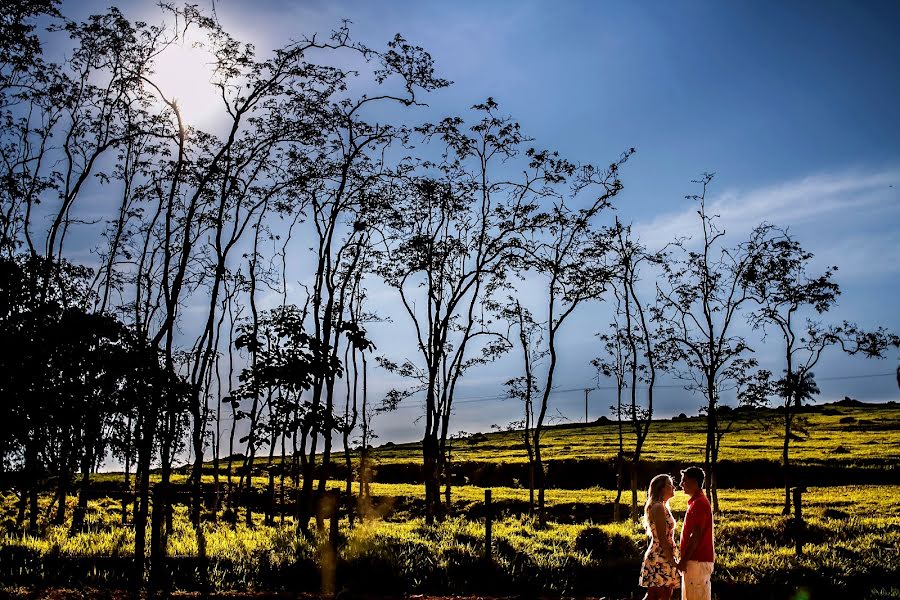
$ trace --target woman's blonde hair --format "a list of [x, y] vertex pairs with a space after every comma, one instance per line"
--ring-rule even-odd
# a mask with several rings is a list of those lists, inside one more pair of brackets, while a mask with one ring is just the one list
[[[667, 474], [659, 474], [651, 480], [648, 488], [647, 497], [644, 510], [643, 523], [649, 534], [650, 528], [649, 510], [653, 503], [659, 502], [663, 502], [663, 492], [666, 482], [670, 483], [674, 486], [674, 482], [671, 476]], [[667, 500], [664, 506], [668, 507]]]

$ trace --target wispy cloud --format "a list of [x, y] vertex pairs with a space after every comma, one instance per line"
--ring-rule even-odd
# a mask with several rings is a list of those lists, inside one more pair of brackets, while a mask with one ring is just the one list
[[[882, 275], [900, 270], [900, 263], [897, 259], [898, 226], [900, 222], [900, 167], [871, 172], [849, 171], [831, 174], [820, 174], [748, 190], [731, 189], [716, 195], [714, 181], [708, 201], [708, 211], [719, 216], [718, 223], [732, 242], [737, 242], [762, 221], [790, 228], [808, 248], [829, 264], [838, 264], [844, 273]], [[695, 236], [699, 231], [699, 223], [695, 205], [685, 199], [683, 210], [658, 216], [648, 221], [635, 223], [635, 230], [645, 244], [652, 248], [660, 247], [676, 238]]]

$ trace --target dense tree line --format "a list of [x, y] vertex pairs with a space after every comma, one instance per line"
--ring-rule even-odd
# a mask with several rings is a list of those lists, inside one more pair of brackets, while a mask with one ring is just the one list
[[[607, 301], [614, 316], [596, 367], [618, 383], [620, 494], [628, 477], [637, 514], [637, 468], [654, 413], [654, 387], [662, 373], [673, 373], [704, 396], [707, 424], [706, 462], [712, 499], [719, 445], [729, 426], [722, 394], [733, 389], [742, 403], [758, 403], [773, 395], [784, 399], [785, 477], [794, 410], [812, 389], [811, 370], [827, 346], [878, 357], [898, 338], [886, 332], [808, 322], [800, 339], [794, 314], [807, 307], [825, 313], [839, 292], [831, 273], [807, 275], [809, 255], [784, 230], [761, 224], [746, 241], [728, 245], [706, 205], [707, 176], [697, 197], [700, 236], [651, 251], [611, 216], [632, 148], [605, 164], [579, 164], [534, 144], [492, 98], [474, 106], [469, 114], [409, 127], [424, 95], [447, 86], [426, 51], [398, 35], [380, 50], [355, 42], [345, 22], [328, 36], [301, 37], [262, 56], [195, 7], [161, 7], [161, 25], [132, 22], [115, 8], [78, 23], [61, 15], [54, 0], [15, 0], [0, 21], [0, 199], [0, 332], [3, 364], [0, 468], [20, 496], [19, 525], [36, 528], [39, 492], [53, 490], [56, 521], [66, 521], [66, 498], [78, 491], [73, 527], [83, 526], [90, 473], [111, 456], [126, 465], [126, 480], [136, 493], [135, 582], [143, 581], [149, 520], [151, 568], [164, 556], [172, 512], [166, 495], [177, 463], [189, 458], [190, 517], [201, 536], [204, 465], [212, 459], [216, 495], [235, 516], [251, 490], [261, 456], [280, 466], [280, 494], [294, 493], [296, 524], [305, 534], [329, 481], [344, 460], [348, 502], [354, 475], [351, 446], [359, 438], [359, 495], [366, 494], [372, 411], [389, 410], [413, 394], [424, 399], [422, 453], [427, 520], [444, 518], [452, 506], [451, 434], [455, 391], [467, 373], [514, 349], [521, 351], [524, 369], [509, 381], [510, 395], [523, 401], [522, 442], [529, 462], [533, 510], [544, 523], [544, 460], [540, 446], [559, 357], [558, 340], [570, 315], [592, 302]], [[160, 55], [185, 42], [199, 47], [213, 66], [211, 83], [221, 101], [215, 132], [194, 128], [155, 73]], [[407, 381], [383, 400], [368, 398], [368, 370], [378, 341], [366, 328], [383, 317], [369, 309], [367, 286], [384, 285], [398, 299], [404, 326], [415, 335], [415, 351], [404, 357], [378, 356], [378, 365]], [[786, 364], [782, 378], [759, 370], [750, 345], [735, 329], [741, 318], [784, 335]], [[517, 284], [539, 281], [539, 305], [523, 306]], [[86, 238], [95, 243], [89, 267], [77, 260]], [[52, 39], [66, 59], [45, 57], [45, 44]], [[634, 448], [625, 449], [622, 422], [636, 435]], [[297, 264], [309, 284], [288, 284]], [[405, 114], [385, 123], [378, 114]], [[151, 497], [151, 470], [160, 474]]]

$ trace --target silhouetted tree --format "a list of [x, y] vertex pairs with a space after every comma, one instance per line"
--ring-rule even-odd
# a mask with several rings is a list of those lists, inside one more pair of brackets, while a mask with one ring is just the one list
[[[193, 491], [190, 516], [200, 532], [200, 478], [214, 410], [213, 461], [224, 446], [219, 426], [223, 394], [234, 382], [220, 382], [223, 345], [229, 348], [228, 372], [235, 372], [233, 349], [220, 330], [235, 321], [234, 305], [249, 305], [255, 317], [257, 285], [268, 285], [269, 273], [259, 259], [259, 235], [277, 237], [267, 222], [272, 214], [303, 222], [308, 207], [321, 244], [313, 269], [317, 283], [307, 315], [313, 336], [335, 361], [339, 355], [338, 340], [359, 350], [360, 324], [347, 316], [346, 289], [368, 265], [345, 260], [363, 247], [376, 224], [365, 221], [367, 197], [383, 178], [399, 174], [388, 158], [387, 147], [406, 138], [406, 129], [372, 119], [377, 105], [417, 105], [419, 94], [449, 84], [435, 75], [430, 55], [398, 35], [380, 52], [351, 40], [346, 22], [329, 36], [301, 37], [262, 58], [196, 7], [163, 5], [164, 25], [129, 22], [117, 8], [76, 23], [59, 15], [56, 2], [16, 0], [0, 16], [0, 209], [0, 252], [12, 260], [22, 246], [47, 272], [33, 279], [47, 304], [56, 293], [53, 278], [68, 278], [67, 242], [74, 227], [101, 224], [105, 238], [98, 246], [99, 265], [91, 282], [93, 320], [79, 314], [78, 328], [93, 353], [104, 347], [91, 328], [113, 314], [119, 316], [144, 362], [134, 369], [135, 385], [125, 410], [99, 401], [118, 400], [118, 394], [94, 396], [97, 420], [85, 424], [121, 434], [125, 447], [99, 444], [80, 455], [74, 421], [35, 431], [22, 455], [31, 480], [46, 465], [64, 473], [86, 464], [89, 471], [109, 451], [136, 459], [136, 484], [140, 497], [136, 511], [135, 582], [143, 578], [151, 462], [158, 456], [161, 479], [153, 505], [150, 545], [152, 584], [160, 583], [172, 510], [166, 494], [175, 462], [189, 440]], [[317, 371], [310, 407], [278, 388], [265, 389], [267, 405], [248, 412], [268, 411], [264, 434], [271, 456], [278, 436], [302, 431], [301, 441], [312, 440], [303, 469], [316, 465], [316, 438], [325, 435], [328, 456], [335, 423], [333, 407], [334, 374]], [[156, 73], [161, 55], [187, 41], [204, 53], [212, 67], [211, 84], [220, 97], [220, 132], [210, 133], [191, 126], [174, 94]], [[119, 185], [101, 221], [82, 219], [79, 199], [99, 185]], [[351, 85], [359, 70], [348, 66], [348, 59], [371, 65], [378, 92], [355, 93]], [[67, 37], [65, 61], [45, 62], [40, 49], [45, 36]], [[78, 385], [107, 385], [107, 371], [83, 367]], [[187, 306], [202, 312], [193, 342], [185, 342], [185, 314]], [[248, 227], [255, 232], [252, 264], [241, 265], [235, 254], [247, 251]], [[12, 436], [1, 436], [0, 450], [7, 464], [15, 451]], [[50, 371], [32, 378], [49, 386], [60, 373]], [[27, 430], [32, 405], [15, 413]], [[304, 491], [311, 491], [313, 470], [304, 473]], [[68, 484], [60, 477], [57, 495], [64, 499]], [[51, 29], [38, 34], [38, 20], [45, 18]], [[30, 502], [36, 502], [36, 486], [29, 486]], [[253, 457], [245, 466], [249, 486]], [[255, 429], [246, 440], [255, 448]], [[39, 368], [57, 369], [45, 359]], [[68, 347], [73, 361], [81, 350]]]
[[[612, 232], [614, 239], [610, 262], [613, 272], [611, 284], [616, 300], [617, 327], [604, 338], [611, 360], [598, 362], [604, 372], [616, 377], [620, 398], [623, 385], [618, 377], [628, 371], [631, 401], [623, 406], [620, 399], [617, 409], [627, 415], [634, 438], [634, 446], [631, 451], [630, 478], [632, 497], [632, 520], [637, 521], [639, 517], [637, 497], [638, 489], [637, 477], [641, 454], [652, 423], [655, 387], [658, 374], [669, 369], [675, 357], [672, 339], [673, 331], [662, 316], [662, 309], [659, 302], [649, 303], [638, 292], [642, 269], [662, 264], [668, 259], [665, 251], [651, 253], [638, 241], [632, 238], [631, 229], [618, 223]], [[639, 403], [637, 396], [639, 383], [647, 389], [646, 403]]]
[[744, 274], [746, 284], [751, 288], [760, 307], [749, 316], [752, 325], [767, 334], [767, 328], [774, 328], [783, 343], [785, 365], [784, 374], [774, 385], [774, 390], [782, 399], [783, 432], [782, 465], [784, 480], [784, 514], [790, 514], [791, 502], [790, 445], [798, 414], [804, 400], [811, 400], [818, 391], [812, 371], [827, 348], [835, 345], [848, 355], [861, 354], [870, 358], [881, 358], [891, 345], [900, 346], [900, 337], [882, 328], [866, 332], [855, 324], [845, 321], [839, 325], [828, 325], [809, 317], [810, 313], [820, 315], [830, 310], [835, 304], [841, 290], [832, 277], [838, 267], [832, 267], [817, 275], [810, 275], [809, 267], [813, 254], [807, 251], [786, 231], [779, 231], [768, 243], [769, 250], [759, 264]]
[[521, 437], [528, 462], [529, 512], [533, 515], [536, 507], [535, 500], [535, 487], [537, 466], [533, 443], [535, 415], [534, 410], [534, 398], [540, 393], [535, 375], [535, 371], [541, 358], [547, 353], [541, 349], [541, 326], [534, 318], [530, 311], [522, 305], [519, 299], [510, 296], [506, 304], [499, 308], [499, 316], [508, 323], [507, 337], [512, 345], [517, 345], [522, 354], [523, 375], [511, 379], [505, 382], [508, 397], [522, 402], [524, 411], [523, 420], [510, 423], [508, 430], [517, 431]]
[[603, 354], [592, 360], [592, 365], [598, 370], [598, 376], [614, 379], [616, 387], [616, 404], [609, 407], [616, 418], [618, 445], [616, 461], [616, 488], [617, 492], [614, 504], [614, 520], [619, 521], [621, 517], [621, 497], [625, 485], [624, 480], [625, 456], [623, 418], [626, 414], [626, 410], [623, 400], [623, 392], [628, 386], [628, 375], [630, 368], [631, 354], [626, 335], [621, 326], [620, 322], [622, 311], [622, 299], [620, 295], [615, 294], [616, 305], [613, 315], [613, 320], [609, 327], [611, 333], [596, 333], [602, 343]]
[[[422, 93], [445, 87], [449, 82], [436, 76], [431, 56], [422, 48], [409, 43], [400, 34], [391, 40], [384, 51], [376, 51], [351, 41], [346, 25], [333, 35], [333, 42], [379, 66], [372, 74], [379, 87], [375, 93], [355, 95], [347, 91], [355, 70], [331, 68], [329, 73], [339, 93], [324, 96], [318, 130], [320, 137], [314, 145], [290, 155], [294, 168], [308, 173], [302, 187], [297, 189], [293, 210], [308, 207], [312, 228], [310, 249], [313, 261], [313, 282], [310, 288], [309, 331], [336, 361], [341, 356], [342, 324], [348, 317], [347, 292], [361, 264], [343, 260], [349, 255], [359, 256], [363, 243], [380, 224], [372, 221], [377, 212], [372, 204], [379, 202], [377, 189], [396, 177], [398, 168], [388, 160], [390, 147], [403, 142], [409, 132], [405, 128], [369, 119], [378, 107], [393, 105], [416, 106]], [[300, 525], [305, 528], [313, 504], [313, 483], [318, 476], [318, 494], [323, 493], [329, 476], [335, 424], [335, 373], [319, 372], [311, 390], [312, 413], [324, 415], [324, 421], [313, 420], [308, 457], [303, 469]]]
[[[607, 168], [599, 168], [589, 165], [580, 168], [549, 153], [531, 153], [536, 162], [551, 171], [555, 184], [571, 180], [569, 191], [552, 197], [552, 204], [545, 210], [534, 216], [526, 239], [522, 244], [521, 262], [516, 266], [524, 272], [544, 278], [542, 301], [547, 317], [542, 323], [542, 336], [545, 341], [548, 359], [546, 370], [537, 380], [542, 391], [532, 438], [537, 478], [539, 525], [545, 526], [545, 481], [541, 445], [541, 440], [558, 360], [557, 337], [565, 321], [583, 302], [599, 299], [614, 275], [606, 259], [612, 247], [613, 237], [608, 229], [603, 229], [597, 222], [597, 218], [611, 207], [611, 201], [623, 188], [619, 175], [620, 166], [634, 153], [632, 148]], [[584, 208], [572, 208], [578, 204], [580, 192], [593, 193], [593, 188], [599, 188], [599, 195], [585, 202]]]
[[706, 489], [715, 511], [719, 511], [716, 477], [719, 442], [723, 433], [720, 421], [723, 392], [736, 389], [757, 365], [756, 360], [745, 356], [752, 351], [744, 337], [737, 333], [742, 308], [753, 300], [747, 273], [759, 273], [758, 264], [767, 248], [766, 241], [771, 233], [771, 227], [762, 225], [754, 229], [747, 241], [732, 247], [724, 246], [724, 232], [716, 224], [717, 215], [709, 213], [706, 196], [713, 174], [705, 174], [697, 183], [702, 186], [701, 194], [686, 197], [698, 205], [701, 234], [694, 246], [691, 241], [677, 240], [672, 244], [673, 258], [665, 263], [665, 284], [657, 286], [663, 309], [673, 331], [681, 365], [675, 369], [675, 374], [688, 382], [688, 388], [702, 393], [706, 405], [700, 410], [706, 415], [707, 425], [704, 464], [707, 475]]
[[2, 366], [8, 372], [1, 390], [6, 399], [4, 419], [9, 434], [3, 438], [3, 448], [23, 456], [19, 520], [29, 511], [29, 528], [37, 526], [37, 496], [46, 473], [52, 471], [56, 478], [56, 522], [64, 522], [66, 500], [76, 469], [80, 469], [81, 477], [78, 502], [71, 526], [77, 530], [84, 522], [89, 477], [102, 457], [111, 451], [124, 451], [122, 444], [130, 418], [142, 415], [140, 395], [153, 385], [147, 379], [157, 379], [161, 370], [156, 354], [148, 350], [145, 342], [112, 316], [92, 312], [94, 296], [89, 287], [90, 271], [67, 263], [54, 267], [53, 283], [48, 288], [39, 282], [46, 272], [42, 258], [25, 255], [15, 259], [2, 259], [0, 286], [7, 310], [0, 318], [0, 336], [3, 345]]
[[528, 226], [532, 226], [537, 201], [551, 193], [551, 188], [564, 179], [571, 166], [548, 152], [524, 151], [529, 164], [520, 180], [510, 180], [497, 171], [502, 163], [519, 157], [526, 141], [517, 122], [500, 115], [497, 103], [492, 99], [474, 106], [480, 118], [466, 130], [462, 117], [448, 118], [418, 130], [429, 140], [439, 140], [443, 149], [440, 163], [425, 162], [420, 166], [429, 172], [423, 176], [411, 171], [397, 197], [386, 208], [387, 238], [384, 251], [379, 253], [380, 275], [398, 292], [415, 333], [423, 365], [408, 360], [401, 364], [382, 358], [382, 366], [416, 382], [415, 386], [403, 392], [393, 391], [393, 403], [414, 392], [425, 393], [424, 433], [422, 442], [427, 522], [443, 515], [439, 489], [442, 475], [445, 483], [445, 502], [449, 504], [451, 482], [446, 461], [446, 446], [455, 388], [463, 374], [474, 366], [487, 363], [509, 348], [507, 341], [485, 320], [481, 307], [501, 288]]

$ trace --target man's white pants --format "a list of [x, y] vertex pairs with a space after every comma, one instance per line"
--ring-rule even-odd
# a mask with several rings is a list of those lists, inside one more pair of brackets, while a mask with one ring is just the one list
[[714, 563], [710, 562], [700, 562], [691, 560], [686, 563], [686, 569], [682, 577], [682, 600], [711, 600], [711, 576], [713, 572]]

